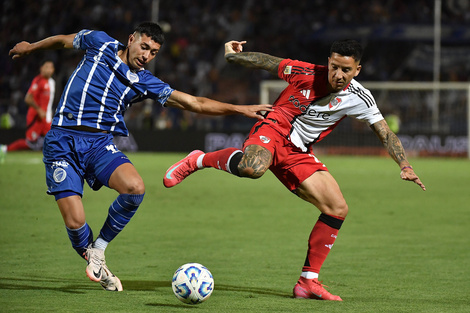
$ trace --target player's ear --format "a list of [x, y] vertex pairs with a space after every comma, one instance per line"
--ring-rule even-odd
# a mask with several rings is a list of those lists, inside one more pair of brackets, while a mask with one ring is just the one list
[[128, 40], [128, 47], [134, 40], [135, 42], [136, 37], [135, 36], [135, 32], [131, 34], [130, 33]]
[[354, 77], [358, 76], [358, 75], [360, 72], [362, 68], [362, 65], [360, 64], [358, 64], [356, 69], [356, 73], [355, 73]]

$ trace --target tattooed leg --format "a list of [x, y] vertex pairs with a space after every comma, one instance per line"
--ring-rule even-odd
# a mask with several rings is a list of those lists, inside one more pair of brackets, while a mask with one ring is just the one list
[[258, 178], [262, 176], [268, 169], [271, 164], [273, 158], [271, 153], [265, 148], [258, 145], [248, 145], [245, 150], [243, 157], [238, 165], [238, 169], [240, 176], [245, 177], [254, 178]]

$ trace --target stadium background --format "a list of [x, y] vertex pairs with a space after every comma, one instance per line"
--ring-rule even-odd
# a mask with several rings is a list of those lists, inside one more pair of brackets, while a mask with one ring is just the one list
[[[378, 82], [399, 81], [432, 82], [434, 78], [433, 67], [433, 50], [434, 0], [407, 1], [403, 0], [376, 1], [372, 0], [350, 1], [303, 0], [294, 2], [277, 0], [251, 1], [154, 0], [116, 1], [107, 0], [87, 1], [17, 1], [5, 0], [0, 4], [2, 12], [0, 39], [0, 85], [1, 143], [8, 143], [24, 134], [27, 107], [23, 100], [30, 83], [37, 73], [40, 59], [52, 58], [56, 65], [55, 77], [57, 84], [56, 105], [68, 77], [82, 57], [82, 53], [75, 51], [51, 51], [38, 53], [14, 62], [7, 53], [20, 40], [33, 42], [51, 35], [73, 33], [85, 28], [103, 30], [124, 43], [135, 26], [142, 21], [151, 20], [159, 22], [166, 31], [166, 44], [148, 69], [176, 89], [189, 93], [238, 104], [259, 103], [260, 82], [274, 78], [266, 72], [249, 70], [226, 64], [223, 58], [223, 45], [227, 40], [238, 39], [247, 40], [246, 51], [258, 51], [281, 57], [299, 59], [319, 64], [326, 64], [330, 44], [334, 39], [355, 38], [364, 45], [363, 69], [357, 80]], [[171, 109], [163, 109], [149, 101], [134, 105], [126, 114], [126, 120], [133, 138], [118, 143], [124, 150], [184, 151], [204, 147], [207, 151], [241, 143], [254, 121], [238, 116], [209, 118]], [[440, 82], [468, 82], [470, 77], [470, 0], [449, 0], [442, 2], [441, 24], [442, 28]], [[433, 130], [439, 134], [462, 138], [467, 134], [467, 107], [465, 97], [446, 94], [441, 97], [441, 115], [448, 127]], [[401, 132], [420, 133], [429, 122], [426, 102], [430, 98], [425, 94], [417, 95], [424, 104], [408, 103], [405, 110], [399, 100], [395, 106], [381, 107], [383, 115], [396, 114], [401, 118]], [[360, 146], [376, 146], [380, 144], [364, 126], [349, 121], [340, 124], [337, 137], [332, 137], [332, 144]], [[409, 107], [421, 107], [423, 111], [409, 111]], [[354, 137], [342, 138], [344, 134], [354, 134]]]

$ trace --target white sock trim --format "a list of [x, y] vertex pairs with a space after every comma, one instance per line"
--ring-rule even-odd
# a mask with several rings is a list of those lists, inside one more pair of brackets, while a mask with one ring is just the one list
[[314, 278], [318, 279], [319, 275], [318, 273], [312, 272], [302, 272], [301, 276], [308, 279], [316, 279]]
[[203, 163], [202, 162], [205, 155], [206, 154], [203, 154], [199, 156], [197, 160], [197, 167], [200, 169], [204, 168], [203, 165]]
[[98, 237], [93, 244], [93, 248], [97, 248], [100, 249], [105, 250], [109, 242], [105, 241], [103, 238], [99, 237]]

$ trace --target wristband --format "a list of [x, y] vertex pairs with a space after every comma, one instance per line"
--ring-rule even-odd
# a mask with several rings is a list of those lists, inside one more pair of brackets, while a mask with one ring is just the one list
[[402, 171], [407, 168], [412, 169], [412, 167], [410, 166], [405, 166], [401, 168], [401, 172]]

